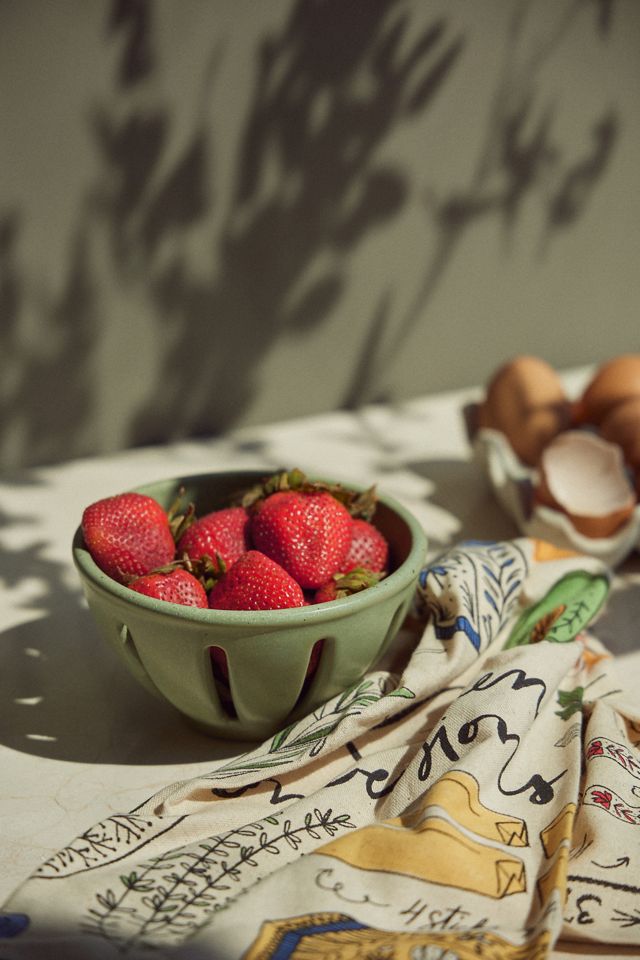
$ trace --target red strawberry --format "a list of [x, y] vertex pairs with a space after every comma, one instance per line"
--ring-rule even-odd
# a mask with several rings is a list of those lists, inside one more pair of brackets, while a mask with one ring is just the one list
[[206, 555], [215, 561], [217, 554], [221, 556], [227, 568], [231, 566], [243, 552], [249, 549], [248, 530], [249, 515], [243, 507], [230, 507], [217, 510], [205, 515], [193, 523], [178, 541], [178, 551], [180, 555], [186, 553], [190, 559], [197, 560]]
[[375, 585], [382, 578], [382, 573], [361, 567], [357, 567], [347, 573], [343, 574], [335, 574], [333, 578], [317, 590], [314, 595], [313, 602], [318, 603], [328, 602], [346, 597]]
[[351, 543], [343, 567], [344, 571], [349, 571], [357, 567], [363, 567], [367, 569], [380, 572], [386, 569], [389, 555], [389, 545], [382, 533], [372, 524], [363, 519], [352, 519], [352, 534]]
[[240, 556], [209, 592], [209, 607], [215, 609], [238, 610], [260, 610], [290, 608], [304, 606], [305, 599], [301, 588], [291, 576], [273, 560], [256, 550], [249, 550]]
[[95, 563], [108, 575], [121, 582], [125, 582], [132, 576], [140, 576], [169, 563], [175, 556], [175, 545], [166, 513], [157, 501], [148, 496], [133, 492], [127, 492], [103, 499], [88, 506], [83, 513], [81, 526], [86, 546]]
[[329, 602], [338, 599], [336, 581], [332, 579], [316, 590], [312, 602], [314, 604]]
[[206, 592], [200, 581], [188, 571], [179, 568], [169, 572], [160, 572], [148, 574], [138, 578], [128, 585], [137, 592], [156, 599], [188, 606], [208, 609], [208, 600]]
[[327, 491], [281, 491], [272, 494], [256, 504], [251, 519], [251, 534], [254, 546], [281, 565], [304, 588], [318, 588], [334, 574], [341, 569], [351, 542], [352, 519], [346, 507]]

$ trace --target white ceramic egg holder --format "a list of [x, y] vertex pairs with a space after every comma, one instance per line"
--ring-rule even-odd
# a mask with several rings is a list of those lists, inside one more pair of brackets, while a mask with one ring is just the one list
[[515, 454], [504, 434], [496, 430], [487, 428], [473, 429], [474, 411], [466, 410], [467, 427], [475, 459], [480, 464], [487, 476], [498, 502], [524, 535], [547, 541], [563, 549], [572, 550], [597, 558], [610, 567], [615, 568], [634, 550], [640, 548], [640, 505], [636, 508], [628, 521], [613, 536], [598, 538], [587, 537], [577, 531], [568, 516], [559, 511], [534, 502], [534, 490], [538, 475], [537, 471], [522, 463]]

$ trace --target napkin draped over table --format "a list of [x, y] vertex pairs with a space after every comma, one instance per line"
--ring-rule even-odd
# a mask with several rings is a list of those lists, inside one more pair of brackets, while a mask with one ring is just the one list
[[610, 583], [607, 571], [594, 560], [527, 538], [507, 542], [462, 544], [431, 563], [421, 573], [409, 625], [417, 639], [393, 670], [379, 670], [260, 745], [189, 781], [172, 784], [134, 810], [97, 823], [38, 868], [10, 899], [0, 926], [0, 958], [180, 957], [190, 960], [304, 960], [308, 958], [411, 958], [415, 960], [519, 959], [547, 957], [558, 938], [622, 945], [640, 942], [640, 713], [614, 673], [612, 658], [594, 634]]

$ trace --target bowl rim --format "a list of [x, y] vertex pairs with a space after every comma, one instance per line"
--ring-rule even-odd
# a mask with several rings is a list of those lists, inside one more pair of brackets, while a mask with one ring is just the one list
[[[115, 580], [99, 568], [90, 555], [84, 542], [81, 524], [76, 528], [72, 543], [73, 561], [81, 577], [102, 593], [116, 598], [128, 606], [160, 616], [207, 626], [240, 626], [244, 624], [269, 628], [306, 623], [312, 620], [331, 621], [371, 605], [384, 596], [390, 596], [404, 589], [410, 579], [416, 578], [426, 558], [427, 542], [426, 533], [414, 515], [392, 496], [377, 492], [377, 500], [404, 521], [411, 535], [411, 546], [406, 558], [395, 570], [373, 586], [350, 596], [329, 602], [288, 608], [264, 610], [221, 610], [188, 606], [148, 597], [133, 590]], [[122, 492], [147, 492], [150, 488], [170, 483], [196, 485], [212, 478], [232, 475], [249, 479], [267, 476], [277, 471], [241, 468], [167, 477], [148, 482]], [[360, 493], [369, 488], [358, 483], [330, 478], [331, 482], [338, 482], [349, 489]], [[310, 479], [329, 479], [309, 474]]]

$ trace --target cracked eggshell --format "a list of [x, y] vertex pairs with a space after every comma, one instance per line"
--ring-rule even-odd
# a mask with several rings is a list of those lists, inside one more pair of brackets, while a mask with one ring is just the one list
[[[561, 549], [577, 552], [595, 559], [611, 568], [616, 568], [634, 551], [640, 552], [640, 465], [636, 466], [628, 460], [629, 486], [635, 486], [635, 503], [629, 517], [608, 536], [587, 536], [578, 530], [569, 514], [555, 506], [551, 507], [535, 496], [541, 475], [540, 462], [529, 464], [522, 459], [503, 430], [499, 429], [495, 420], [487, 416], [489, 393], [488, 387], [483, 402], [468, 405], [464, 411], [468, 437], [472, 447], [474, 458], [487, 477], [495, 498], [523, 535], [551, 543]], [[585, 425], [580, 415], [581, 401], [585, 391], [582, 385], [585, 381], [582, 376], [579, 381], [582, 394], [569, 403], [570, 419], [565, 432], [571, 429], [593, 436], [602, 436], [601, 426]], [[629, 373], [635, 366], [635, 361], [623, 363]], [[535, 366], [523, 357], [528, 362], [523, 366], [531, 371]], [[504, 377], [503, 384], [510, 381], [502, 367]], [[516, 370], [519, 374], [523, 368], [519, 362]], [[628, 513], [628, 506], [623, 509], [623, 514]], [[612, 407], [609, 413], [613, 417]]]
[[568, 517], [577, 532], [588, 538], [609, 538], [621, 529], [632, 517], [636, 504], [636, 495], [626, 471], [621, 447], [586, 431], [569, 430], [555, 438], [543, 451], [539, 466], [539, 476], [534, 493], [534, 502], [562, 512]]
[[[630, 519], [611, 536], [596, 538], [585, 536], [576, 529], [568, 515], [559, 510], [534, 501], [534, 489], [539, 477], [539, 471], [526, 465], [517, 457], [503, 434], [495, 430], [475, 428], [470, 433], [474, 457], [487, 476], [496, 499], [523, 535], [554, 544], [558, 548], [585, 554], [614, 569], [634, 551], [640, 549], [640, 504], [637, 504]], [[637, 476], [637, 494], [640, 499], [640, 470]], [[470, 417], [468, 426], [475, 427], [475, 419]]]

